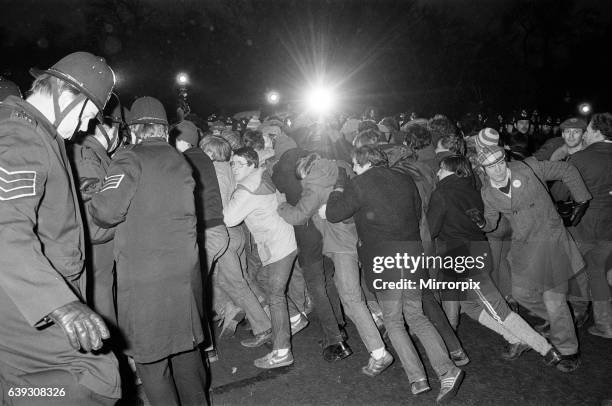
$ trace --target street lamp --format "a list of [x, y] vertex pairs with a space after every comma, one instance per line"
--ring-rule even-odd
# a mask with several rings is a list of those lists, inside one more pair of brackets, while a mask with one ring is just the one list
[[273, 91], [269, 91], [266, 95], [266, 99], [268, 103], [269, 104], [273, 105], [277, 105], [280, 101], [280, 95], [277, 91], [271, 90]]
[[578, 108], [579, 111], [582, 115], [587, 116], [592, 113], [592, 107], [588, 102], [587, 104], [586, 102], [579, 105]]
[[189, 80], [187, 73], [181, 72], [177, 75], [176, 80], [179, 86], [185, 86], [188, 84]]
[[179, 72], [176, 77], [176, 81], [178, 85], [178, 100], [179, 106], [177, 110], [177, 114], [181, 120], [190, 113], [190, 109], [189, 105], [187, 101], [189, 80], [187, 73], [183, 72]]

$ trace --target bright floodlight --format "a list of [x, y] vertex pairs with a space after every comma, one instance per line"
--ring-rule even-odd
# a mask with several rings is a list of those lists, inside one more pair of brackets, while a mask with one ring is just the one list
[[313, 89], [307, 94], [306, 101], [309, 108], [315, 112], [320, 113], [326, 113], [330, 111], [334, 107], [335, 103], [335, 97], [334, 93], [331, 89], [322, 87], [318, 87]]
[[280, 95], [278, 92], [274, 91], [271, 91], [267, 93], [266, 98], [268, 103], [271, 104], [278, 104], [280, 100]]
[[588, 103], [583, 103], [579, 106], [579, 110], [581, 114], [586, 115], [590, 114], [592, 110], [591, 105]]
[[187, 85], [189, 80], [187, 73], [182, 72], [178, 74], [176, 78], [178, 84], [182, 86]]

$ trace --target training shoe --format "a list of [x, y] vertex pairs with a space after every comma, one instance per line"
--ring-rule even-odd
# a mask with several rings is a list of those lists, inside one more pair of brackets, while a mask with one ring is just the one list
[[504, 360], [511, 361], [518, 359], [524, 352], [531, 350], [530, 346], [521, 342], [513, 344], [509, 344], [506, 348], [506, 351], [503, 352], [501, 356]]
[[587, 330], [590, 334], [594, 335], [609, 339], [612, 339], [612, 328], [602, 328], [599, 324], [595, 324], [591, 326]]
[[441, 386], [440, 391], [436, 400], [438, 403], [442, 403], [450, 399], [455, 396], [461, 384], [465, 374], [461, 369], [455, 368], [457, 370], [453, 372], [449, 372], [442, 377], [441, 378]]
[[309, 320], [302, 314], [300, 314], [300, 318], [296, 321], [295, 322], [291, 321], [291, 334], [292, 336], [298, 333], [308, 326], [309, 322]]
[[263, 357], [255, 360], [254, 365], [259, 368], [268, 369], [278, 368], [291, 365], [294, 361], [291, 351], [288, 351], [287, 354], [283, 356], [279, 356], [277, 350], [272, 351]]
[[463, 349], [461, 349], [456, 351], [450, 352], [450, 357], [454, 364], [458, 367], [466, 365], [471, 361]]
[[417, 395], [431, 390], [431, 388], [428, 383], [427, 379], [424, 379], [411, 383], [411, 391], [413, 395]]
[[555, 365], [556, 365], [562, 360], [562, 356], [556, 348], [552, 347], [545, 355], [543, 360], [545, 364], [550, 366]]
[[348, 356], [352, 355], [352, 351], [350, 347], [344, 342], [338, 342], [340, 343], [333, 344], [326, 347], [323, 351], [323, 358], [329, 362], [333, 362], [341, 360], [348, 357]]
[[371, 356], [367, 366], [362, 367], [362, 372], [367, 375], [371, 377], [377, 376], [390, 366], [394, 360], [393, 356], [387, 351], [385, 349], [385, 355], [381, 358], [377, 360]]
[[270, 329], [266, 331], [258, 334], [251, 338], [247, 339], [241, 341], [241, 345], [248, 348], [252, 348], [259, 347], [268, 342], [271, 342], [272, 338], [272, 330]]
[[575, 371], [578, 367], [580, 363], [580, 358], [578, 353], [570, 355], [562, 355], [561, 360], [556, 366], [559, 371], [567, 373]]

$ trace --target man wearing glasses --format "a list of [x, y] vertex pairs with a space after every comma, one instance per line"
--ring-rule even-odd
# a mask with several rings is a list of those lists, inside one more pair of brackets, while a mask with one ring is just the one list
[[255, 341], [264, 341], [269, 339], [273, 340], [273, 351], [254, 362], [256, 367], [267, 369], [293, 365], [290, 340], [291, 332], [286, 291], [297, 252], [297, 247], [293, 228], [278, 215], [277, 210], [279, 202], [275, 187], [269, 176], [265, 176], [265, 170], [259, 167], [259, 157], [256, 151], [248, 146], [235, 151], [230, 163], [236, 181], [237, 187], [224, 211], [224, 222], [230, 228], [244, 221], [257, 244], [257, 250], [263, 266], [257, 275], [266, 291], [270, 308], [272, 329], [255, 337]]

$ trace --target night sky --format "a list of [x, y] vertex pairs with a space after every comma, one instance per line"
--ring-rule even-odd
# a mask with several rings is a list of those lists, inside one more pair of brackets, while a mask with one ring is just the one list
[[31, 80], [27, 72], [31, 66], [47, 67], [69, 52], [83, 49], [105, 57], [120, 77], [117, 90], [125, 104], [137, 96], [150, 95], [162, 99], [170, 111], [176, 106], [175, 74], [184, 69], [192, 79], [188, 94], [194, 111], [204, 116], [213, 111], [228, 113], [258, 107], [264, 100], [265, 90], [276, 89], [293, 105], [298, 107], [304, 88], [318, 81], [337, 87], [345, 111], [359, 112], [368, 104], [390, 112], [416, 111], [422, 114], [446, 113], [456, 117], [470, 110], [492, 113], [527, 107], [562, 116], [573, 113], [576, 102], [591, 101], [596, 111], [610, 110], [612, 59], [608, 56], [612, 37], [612, 2], [589, 0], [414, 0], [396, 1], [218, 0], [214, 1], [192, 0], [175, 1], [155, 0], [24, 0], [14, 1], [0, 0], [0, 41], [3, 53], [0, 72], [26, 90]]

